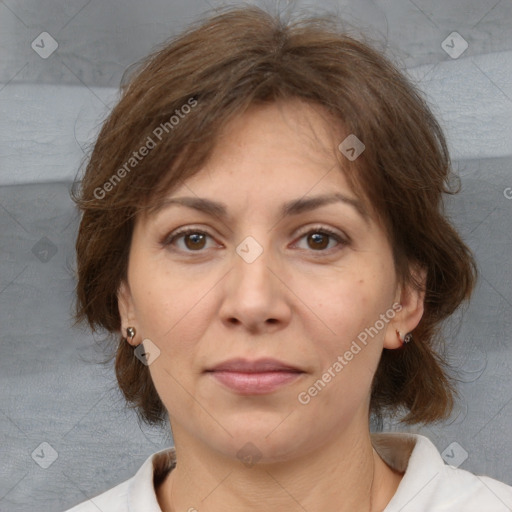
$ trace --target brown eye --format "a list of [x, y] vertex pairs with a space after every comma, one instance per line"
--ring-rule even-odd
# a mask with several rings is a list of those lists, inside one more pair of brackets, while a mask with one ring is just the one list
[[166, 237], [162, 243], [165, 246], [169, 246], [173, 249], [175, 249], [184, 253], [201, 252], [206, 252], [206, 250], [215, 246], [213, 237], [206, 232], [195, 229], [185, 229], [179, 230]]
[[315, 250], [320, 250], [325, 249], [329, 245], [329, 241], [330, 235], [319, 233], [312, 233], [308, 235], [307, 239], [309, 247]]
[[194, 250], [203, 249], [206, 243], [206, 235], [203, 233], [196, 233], [198, 232], [184, 235], [184, 239], [185, 245], [187, 249]]
[[297, 245], [300, 249], [312, 251], [314, 252], [325, 253], [331, 252], [331, 250], [341, 249], [348, 245], [348, 241], [341, 235], [325, 227], [317, 226], [301, 235]]

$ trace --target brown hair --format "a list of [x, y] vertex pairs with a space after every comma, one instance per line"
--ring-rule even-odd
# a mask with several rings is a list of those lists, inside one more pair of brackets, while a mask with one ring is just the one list
[[[221, 130], [230, 120], [254, 104], [295, 98], [322, 107], [347, 134], [355, 134], [365, 145], [365, 151], [353, 162], [339, 154], [340, 164], [354, 190], [363, 196], [382, 222], [393, 248], [396, 271], [401, 281], [420, 286], [410, 271], [413, 263], [427, 270], [424, 314], [413, 334], [415, 339], [402, 350], [384, 350], [373, 381], [370, 412], [378, 416], [405, 411], [404, 423], [427, 423], [446, 418], [453, 408], [454, 387], [440, 352], [440, 325], [472, 292], [478, 271], [470, 252], [443, 213], [442, 193], [453, 194], [448, 185], [452, 167], [443, 133], [424, 99], [395, 66], [371, 45], [347, 35], [332, 17], [310, 17], [287, 22], [258, 8], [230, 8], [190, 27], [187, 31], [155, 51], [138, 66], [123, 85], [121, 98], [103, 125], [87, 165], [79, 192], [72, 197], [83, 213], [76, 243], [78, 280], [75, 325], [86, 319], [93, 330], [104, 327], [117, 347], [115, 367], [119, 387], [140, 418], [150, 424], [162, 423], [168, 414], [153, 385], [148, 369], [133, 356], [133, 348], [123, 340], [116, 291], [126, 276], [132, 232], [136, 216], [202, 167], [210, 155]], [[136, 150], [147, 147], [144, 158]]]

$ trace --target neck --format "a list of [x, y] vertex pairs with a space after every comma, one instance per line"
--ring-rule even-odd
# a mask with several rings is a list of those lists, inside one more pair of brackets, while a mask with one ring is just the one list
[[163, 512], [191, 511], [195, 509], [210, 512], [227, 512], [243, 510], [255, 512], [273, 510], [307, 510], [311, 512], [373, 512], [383, 510], [395, 492], [402, 475], [388, 467], [373, 449], [369, 432], [355, 435], [348, 433], [335, 443], [327, 443], [313, 451], [284, 462], [244, 466], [239, 460], [221, 457], [203, 446], [199, 446], [184, 436], [176, 435], [173, 429], [178, 464], [157, 490], [157, 497]]

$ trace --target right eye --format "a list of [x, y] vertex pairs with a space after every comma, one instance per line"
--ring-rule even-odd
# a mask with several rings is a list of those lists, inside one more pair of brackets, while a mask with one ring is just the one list
[[185, 252], [199, 252], [206, 248], [208, 243], [208, 239], [213, 239], [209, 233], [193, 228], [182, 228], [166, 236], [162, 245], [169, 246], [173, 246], [178, 248], [178, 250]]

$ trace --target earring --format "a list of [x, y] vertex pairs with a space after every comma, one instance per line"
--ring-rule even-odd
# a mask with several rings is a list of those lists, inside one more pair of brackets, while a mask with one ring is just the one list
[[136, 333], [136, 329], [133, 327], [128, 327], [126, 330], [127, 334], [127, 338], [130, 338], [132, 342]]
[[399, 331], [397, 329], [396, 332], [398, 339], [400, 342], [402, 346], [412, 341], [413, 339], [412, 333], [410, 333], [410, 332], [405, 335], [403, 339], [402, 340], [401, 335]]

